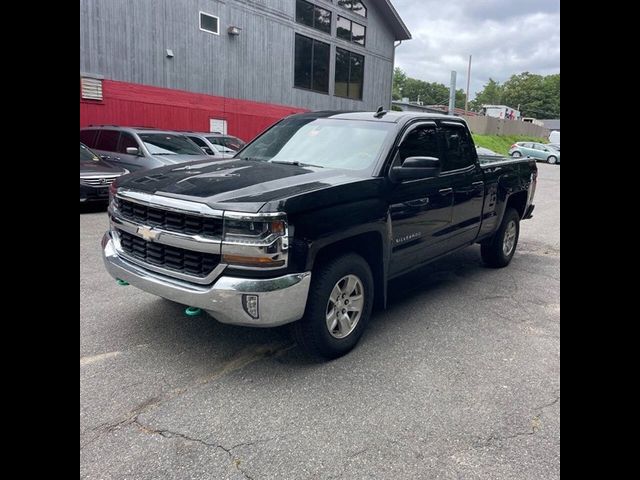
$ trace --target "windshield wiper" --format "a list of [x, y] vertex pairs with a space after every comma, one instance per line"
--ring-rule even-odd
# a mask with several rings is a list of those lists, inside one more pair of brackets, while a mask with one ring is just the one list
[[272, 160], [270, 160], [269, 163], [283, 164], [288, 165], [300, 166], [305, 167], [309, 167], [324, 168], [323, 166], [306, 163], [304, 163], [297, 161]]

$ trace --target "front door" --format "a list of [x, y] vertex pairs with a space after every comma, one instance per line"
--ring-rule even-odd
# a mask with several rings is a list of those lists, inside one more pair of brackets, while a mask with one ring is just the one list
[[[392, 223], [392, 253], [390, 267], [390, 276], [396, 276], [435, 256], [446, 251], [446, 235], [452, 220], [453, 190], [450, 177], [439, 177], [405, 181], [393, 186], [390, 201], [390, 212]], [[401, 165], [408, 157], [439, 157], [440, 153], [438, 133], [434, 122], [424, 122], [411, 127], [395, 154], [393, 165]]]
[[[137, 140], [129, 133], [125, 132], [121, 132], [118, 148], [118, 153], [114, 158], [113, 162], [118, 165], [131, 171], [139, 170], [145, 167], [143, 163], [143, 157], [140, 155], [141, 147]], [[137, 148], [139, 153], [137, 154], [133, 154], [127, 153], [127, 148], [131, 148], [129, 147]]]

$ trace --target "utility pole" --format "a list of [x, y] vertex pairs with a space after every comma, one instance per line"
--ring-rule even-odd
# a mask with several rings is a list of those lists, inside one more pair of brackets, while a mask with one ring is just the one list
[[470, 55], [469, 58], [468, 70], [467, 77], [467, 86], [466, 90], [465, 107], [465, 114], [467, 113], [468, 109], [469, 92], [470, 86], [471, 65], [472, 55]]
[[455, 71], [451, 71], [450, 93], [449, 104], [449, 115], [455, 115], [455, 104], [456, 84], [456, 76], [457, 72]]

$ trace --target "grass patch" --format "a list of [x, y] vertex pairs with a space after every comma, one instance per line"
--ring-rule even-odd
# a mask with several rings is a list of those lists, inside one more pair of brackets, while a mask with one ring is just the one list
[[476, 146], [480, 146], [491, 150], [502, 155], [507, 155], [510, 148], [514, 143], [524, 141], [543, 143], [548, 143], [548, 139], [536, 137], [513, 135], [508, 136], [488, 135], [482, 135], [472, 134]]

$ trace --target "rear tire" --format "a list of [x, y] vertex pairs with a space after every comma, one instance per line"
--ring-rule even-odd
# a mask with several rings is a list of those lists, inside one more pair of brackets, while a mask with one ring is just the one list
[[512, 153], [512, 157], [516, 158], [520, 158], [522, 156], [521, 152], [517, 151], [516, 151]]
[[301, 348], [312, 357], [323, 359], [333, 359], [344, 355], [355, 347], [367, 326], [373, 306], [374, 282], [370, 267], [363, 257], [356, 254], [347, 254], [330, 260], [314, 269], [304, 317], [291, 325], [292, 336]]
[[549, 156], [547, 160], [547, 163], [550, 164], [556, 164], [557, 162], [557, 157], [553, 156]]
[[501, 224], [498, 230], [491, 239], [481, 244], [481, 254], [483, 262], [488, 266], [492, 268], [501, 268], [507, 266], [510, 262], [514, 255], [519, 237], [519, 226], [520, 218], [518, 212], [512, 208], [508, 208], [505, 213]]

